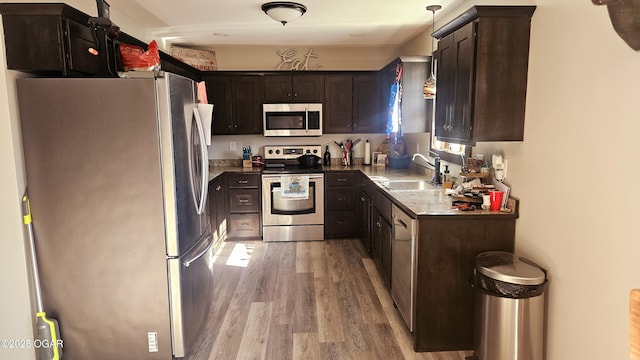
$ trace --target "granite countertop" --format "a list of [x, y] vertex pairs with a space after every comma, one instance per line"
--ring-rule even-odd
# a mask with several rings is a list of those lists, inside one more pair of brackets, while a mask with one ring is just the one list
[[209, 175], [208, 180], [210, 181], [214, 179], [225, 172], [230, 173], [254, 173], [261, 174], [262, 168], [255, 167], [249, 168], [244, 168], [241, 166], [209, 166]]
[[423, 190], [395, 190], [391, 191], [384, 187], [379, 181], [394, 180], [422, 180], [431, 181], [430, 177], [414, 168], [404, 169], [394, 169], [386, 167], [382, 167], [366, 165], [357, 165], [348, 167], [342, 166], [332, 166], [327, 170], [359, 170], [367, 176], [383, 191], [392, 199], [394, 203], [415, 216], [440, 215], [500, 215], [503, 213], [482, 210], [466, 211], [461, 211], [452, 209], [452, 201], [451, 197], [445, 194], [443, 188], [434, 185], [433, 189]]
[[[395, 203], [415, 217], [436, 215], [487, 216], [494, 216], [517, 217], [517, 212], [511, 213], [505, 213], [497, 211], [485, 210], [460, 211], [452, 208], [452, 198], [445, 194], [445, 190], [440, 187], [426, 190], [395, 190], [391, 191], [381, 185], [379, 181], [392, 180], [431, 180], [428, 176], [416, 169], [393, 169], [386, 167], [379, 167], [367, 165], [355, 165], [351, 166], [333, 165], [328, 167], [323, 167], [323, 171], [360, 171], [371, 179]], [[209, 166], [209, 181], [225, 172], [244, 173], [260, 173], [262, 168], [245, 168], [238, 166]]]

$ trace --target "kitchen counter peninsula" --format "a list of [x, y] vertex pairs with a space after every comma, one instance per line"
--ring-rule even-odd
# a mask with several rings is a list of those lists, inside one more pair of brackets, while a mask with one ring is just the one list
[[507, 213], [496, 211], [477, 209], [479, 210], [463, 211], [452, 209], [452, 200], [451, 196], [445, 194], [443, 188], [434, 187], [433, 189], [421, 190], [389, 190], [382, 185], [379, 181], [416, 180], [423, 180], [430, 181], [429, 177], [418, 170], [412, 169], [396, 169], [366, 165], [358, 165], [350, 166], [334, 165], [329, 167], [324, 167], [324, 171], [359, 171], [388, 196], [395, 204], [416, 217], [430, 215], [452, 215], [473, 216], [500, 216], [517, 218], [517, 212]]
[[389, 190], [380, 182], [399, 180], [430, 180], [420, 169], [397, 169], [363, 165], [353, 166], [332, 166], [325, 169], [325, 173], [356, 172], [360, 174], [360, 182], [358, 192], [360, 200], [358, 222], [360, 227], [358, 235], [369, 252], [407, 325], [412, 330], [414, 350], [418, 352], [470, 350], [474, 348], [474, 290], [469, 284], [469, 278], [474, 265], [475, 256], [480, 253], [493, 250], [513, 252], [515, 243], [515, 230], [517, 211], [510, 213], [484, 210], [464, 211], [452, 210], [452, 198], [445, 194], [445, 190], [437, 187], [424, 190]]

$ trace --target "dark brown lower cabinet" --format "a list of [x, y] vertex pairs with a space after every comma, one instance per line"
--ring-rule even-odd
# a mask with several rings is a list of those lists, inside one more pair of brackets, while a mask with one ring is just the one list
[[333, 171], [325, 173], [325, 237], [330, 238], [341, 238], [356, 237], [358, 234], [358, 211], [358, 187], [359, 171]]
[[209, 183], [209, 196], [210, 222], [211, 230], [214, 240], [214, 246], [218, 246], [221, 242], [225, 240], [227, 232], [228, 202], [226, 182], [226, 177], [224, 174], [217, 177]]
[[383, 279], [387, 289], [391, 289], [391, 256], [392, 228], [389, 221], [383, 217], [377, 208], [373, 208], [372, 211], [372, 246], [371, 255]]
[[260, 177], [260, 173], [250, 174], [237, 174], [232, 173], [227, 174], [228, 194], [228, 210], [227, 238], [231, 240], [236, 239], [259, 239], [262, 235], [261, 210], [261, 200]]
[[[496, 250], [513, 252], [514, 248], [516, 215], [422, 215], [418, 216], [414, 215], [418, 222], [416, 245], [416, 264], [414, 272], [415, 286], [415, 317], [413, 337], [415, 351], [420, 352], [473, 350], [474, 346], [474, 290], [469, 283], [476, 255], [486, 251]], [[387, 196], [386, 192], [365, 177], [360, 182], [361, 201], [366, 208], [360, 208], [360, 234], [370, 234], [369, 240], [363, 239], [387, 288], [394, 288], [391, 280], [393, 231], [391, 210], [394, 200]], [[365, 214], [368, 215], [369, 226], [363, 224]]]
[[474, 289], [468, 284], [476, 255], [486, 251], [496, 250], [513, 252], [515, 235], [515, 216], [485, 215], [471, 216], [457, 215], [455, 216], [429, 216], [419, 217], [417, 246], [415, 327], [414, 332], [414, 347], [417, 352], [432, 351], [469, 350], [474, 349]]
[[366, 250], [370, 253], [372, 248], [371, 234], [372, 230], [371, 221], [371, 199], [370, 195], [371, 191], [371, 186], [370, 181], [365, 175], [361, 175], [360, 178], [359, 198], [358, 217], [358, 236], [361, 240]]
[[370, 186], [371, 207], [370, 211], [371, 217], [371, 256], [380, 272], [385, 284], [388, 289], [392, 287], [391, 280], [391, 260], [392, 256], [391, 249], [393, 236], [391, 222], [392, 219], [391, 214], [392, 202], [384, 193], [381, 189], [376, 189], [377, 184]]

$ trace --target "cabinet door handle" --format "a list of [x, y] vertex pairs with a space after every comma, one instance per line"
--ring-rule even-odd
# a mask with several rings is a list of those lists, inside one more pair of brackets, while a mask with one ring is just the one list
[[238, 184], [248, 184], [249, 181], [247, 180], [240, 180], [239, 179]]
[[346, 197], [338, 197], [337, 200], [340, 201], [345, 201], [346, 199]]
[[398, 225], [403, 226], [406, 230], [408, 227], [408, 225], [406, 223], [396, 216], [394, 216], [394, 218], [396, 225]]
[[287, 96], [287, 97], [291, 97], [292, 95], [292, 93], [288, 93]]
[[249, 201], [249, 199], [239, 199], [239, 202], [242, 203], [248, 203]]
[[345, 182], [348, 180], [345, 178], [339, 178], [338, 177], [337, 182]]
[[221, 186], [219, 185], [214, 189], [217, 191], [221, 191]]

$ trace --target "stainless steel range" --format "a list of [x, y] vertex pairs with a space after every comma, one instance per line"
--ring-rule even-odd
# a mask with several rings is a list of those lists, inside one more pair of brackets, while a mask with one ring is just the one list
[[265, 146], [264, 169], [262, 177], [263, 201], [263, 241], [308, 241], [324, 239], [324, 175], [321, 167], [301, 167], [297, 159], [303, 155], [320, 155], [322, 149], [320, 145], [288, 145], [284, 146]]

